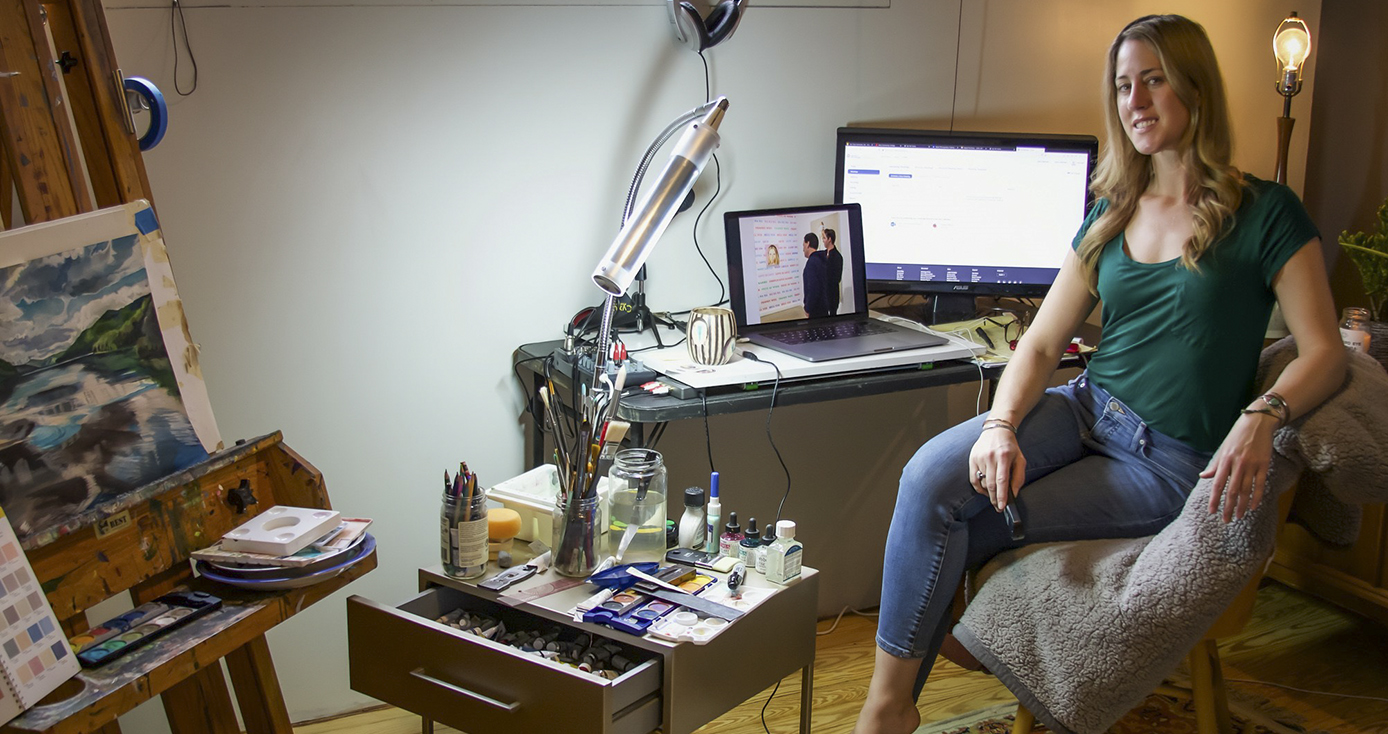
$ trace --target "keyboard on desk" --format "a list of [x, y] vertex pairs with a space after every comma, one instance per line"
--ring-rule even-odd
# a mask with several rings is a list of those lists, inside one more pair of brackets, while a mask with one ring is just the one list
[[873, 321], [855, 321], [829, 325], [809, 327], [766, 334], [767, 338], [786, 344], [797, 344], [887, 333], [894, 330], [879, 322]]

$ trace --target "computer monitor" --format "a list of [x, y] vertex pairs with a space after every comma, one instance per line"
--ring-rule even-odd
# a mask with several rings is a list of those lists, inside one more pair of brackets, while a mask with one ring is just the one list
[[861, 204], [868, 289], [880, 293], [898, 292], [933, 295], [928, 323], [943, 323], [973, 318], [976, 296], [1043, 297], [1056, 277], [1090, 203], [1089, 182], [1097, 157], [1098, 143], [1094, 136], [930, 131], [845, 127], [837, 131], [835, 186], [835, 202]]

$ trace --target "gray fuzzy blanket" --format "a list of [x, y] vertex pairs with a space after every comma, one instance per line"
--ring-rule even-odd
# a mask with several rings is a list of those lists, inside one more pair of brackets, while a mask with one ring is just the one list
[[[1147, 538], [1042, 544], [1008, 552], [1006, 562], [977, 590], [953, 634], [1043, 722], [1060, 734], [1102, 733], [1146, 697], [1193, 647], [1272, 552], [1276, 534], [1277, 498], [1306, 470], [1315, 478], [1299, 485], [1294, 512], [1307, 505], [1346, 535], [1347, 506], [1388, 501], [1388, 373], [1370, 357], [1352, 353], [1348, 377], [1338, 392], [1318, 408], [1274, 434], [1275, 455], [1269, 478], [1271, 493], [1257, 510], [1230, 524], [1207, 512], [1212, 480], [1199, 482], [1180, 516], [1159, 534]], [[1260, 384], [1268, 384], [1296, 354], [1289, 337], [1265, 349], [1259, 368]]]

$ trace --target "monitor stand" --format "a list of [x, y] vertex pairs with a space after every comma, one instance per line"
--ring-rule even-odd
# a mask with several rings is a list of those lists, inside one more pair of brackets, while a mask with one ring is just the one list
[[936, 294], [931, 297], [931, 302], [928, 308], [926, 325], [931, 325], [952, 323], [971, 320], [977, 317], [978, 309], [975, 295], [959, 294]]

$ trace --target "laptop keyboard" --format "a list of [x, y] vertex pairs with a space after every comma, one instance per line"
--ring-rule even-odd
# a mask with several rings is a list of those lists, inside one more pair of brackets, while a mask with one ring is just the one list
[[879, 322], [870, 320], [840, 323], [832, 325], [816, 326], [767, 334], [766, 337], [785, 344], [798, 344], [880, 334], [891, 332], [891, 328]]

